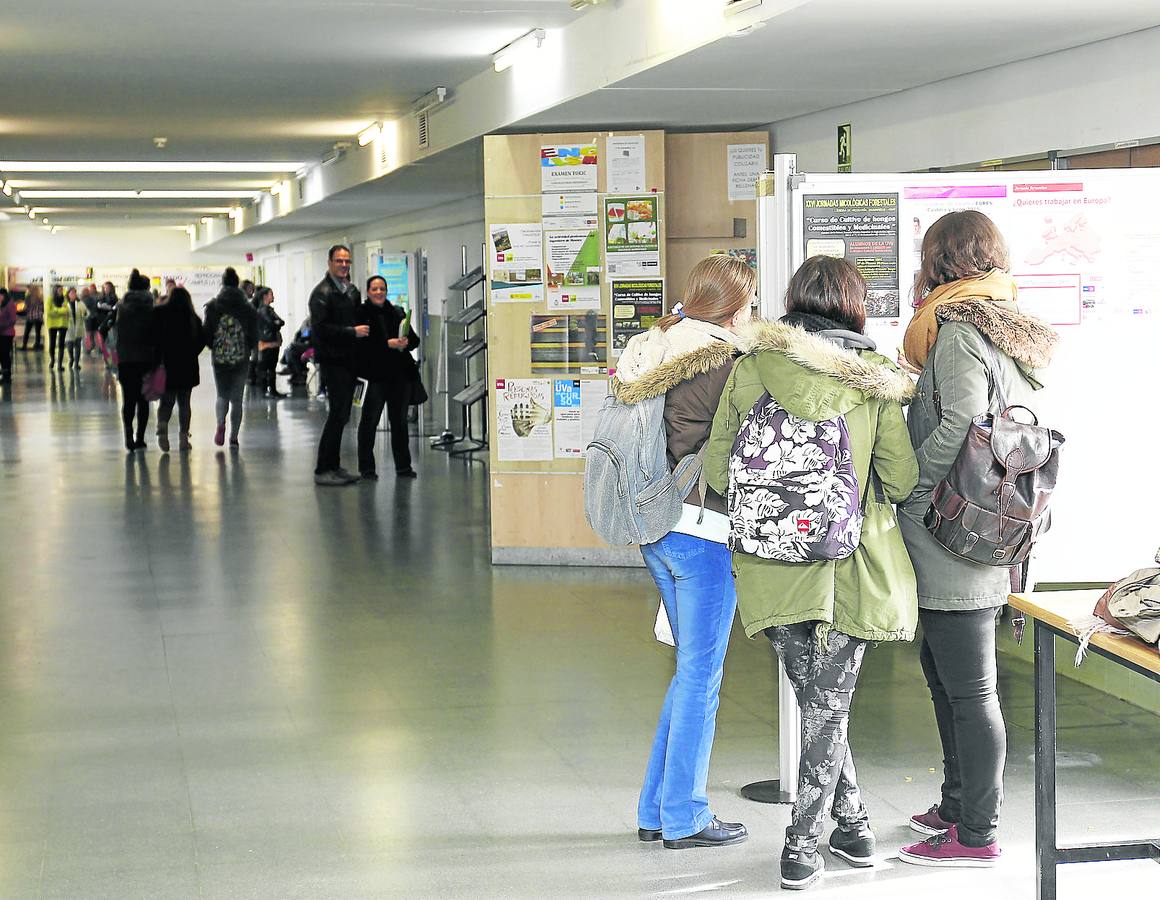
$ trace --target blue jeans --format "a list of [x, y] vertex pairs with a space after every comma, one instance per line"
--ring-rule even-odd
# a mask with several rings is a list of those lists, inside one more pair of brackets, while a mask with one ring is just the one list
[[660, 592], [676, 643], [676, 670], [664, 700], [638, 806], [638, 827], [662, 831], [664, 839], [675, 840], [697, 833], [707, 826], [713, 816], [708, 804], [706, 785], [724, 660], [736, 605], [730, 553], [725, 545], [673, 531], [653, 544], [641, 546], [642, 556]]

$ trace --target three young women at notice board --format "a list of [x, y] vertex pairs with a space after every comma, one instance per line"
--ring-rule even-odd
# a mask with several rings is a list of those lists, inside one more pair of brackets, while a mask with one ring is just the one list
[[[908, 822], [925, 840], [900, 850], [902, 861], [925, 866], [990, 866], [1000, 855], [997, 833], [1006, 739], [996, 686], [995, 623], [1008, 592], [1008, 572], [959, 560], [934, 541], [922, 524], [933, 486], [948, 472], [973, 417], [996, 409], [984, 341], [998, 350], [1000, 376], [1013, 403], [1029, 403], [1057, 337], [1048, 327], [1018, 311], [1003, 238], [986, 216], [970, 211], [949, 214], [927, 230], [902, 362], [919, 376], [917, 387], [864, 336], [866, 285], [846, 261], [818, 257], [808, 260], [791, 280], [783, 319], [746, 326], [756, 283], [745, 264], [721, 256], [706, 258], [693, 270], [681, 309], [629, 343], [612, 386], [626, 403], [663, 395], [670, 463], [707, 445], [705, 515], [698, 521], [701, 499], [694, 490], [675, 529], [641, 551], [662, 598], [676, 647], [676, 671], [664, 700], [638, 804], [639, 839], [675, 849], [736, 845], [748, 837], [744, 825], [719, 821], [709, 807], [706, 786], [725, 653], [735, 604], [748, 637], [764, 634], [778, 654], [802, 707], [803, 729], [798, 788], [781, 858], [781, 887], [800, 891], [818, 882], [825, 868], [819, 845], [827, 812], [837, 823], [827, 842], [830, 854], [856, 867], [874, 866], [876, 845], [847, 739], [850, 704], [865, 653], [873, 642], [913, 639], [922, 624], [921, 666], [931, 694], [945, 763], [940, 801]], [[859, 485], [868, 485], [872, 470], [882, 490], [867, 498], [861, 543], [853, 555], [837, 561], [786, 563], [728, 551], [728, 458], [741, 422], [766, 391], [790, 414], [806, 422], [844, 416]]]

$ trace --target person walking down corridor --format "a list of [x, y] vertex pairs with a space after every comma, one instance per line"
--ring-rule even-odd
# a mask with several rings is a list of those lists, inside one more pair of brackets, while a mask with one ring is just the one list
[[313, 346], [316, 360], [320, 363], [328, 404], [328, 413], [320, 438], [314, 483], [325, 486], [338, 486], [358, 482], [360, 477], [340, 467], [342, 434], [350, 417], [355, 381], [356, 341], [368, 338], [370, 326], [357, 324], [356, 311], [361, 299], [358, 289], [350, 283], [351, 251], [345, 245], [333, 245], [328, 252], [328, 273], [313, 289], [309, 298]]
[[174, 287], [170, 293], [166, 303], [156, 308], [155, 315], [158, 321], [159, 356], [166, 369], [166, 388], [159, 405], [157, 434], [159, 447], [164, 453], [170, 450], [168, 427], [174, 406], [178, 407], [179, 423], [179, 445], [182, 452], [191, 449], [191, 390], [200, 384], [198, 357], [206, 345], [202, 320], [196, 314], [190, 293], [183, 287]]
[[33, 351], [39, 351], [43, 348], [42, 337], [42, 331], [45, 313], [43, 296], [40, 285], [31, 285], [27, 290], [25, 305], [25, 321], [21, 346], [21, 352], [28, 350], [29, 337], [35, 333]]
[[118, 378], [122, 391], [121, 413], [126, 450], [143, 450], [147, 447], [144, 439], [149, 417], [149, 404], [143, 393], [145, 375], [157, 364], [157, 349], [153, 301], [149, 278], [134, 269], [128, 282], [128, 290], [116, 307], [114, 326], [117, 332]]
[[79, 370], [81, 366], [81, 351], [86, 332], [87, 309], [85, 304], [78, 298], [76, 287], [70, 287], [66, 295], [67, 317], [67, 327], [65, 337], [65, 343], [68, 349], [69, 359], [69, 367], [74, 370]]
[[[377, 480], [374, 444], [383, 409], [387, 408], [393, 459], [397, 477], [414, 478], [409, 443], [409, 427], [407, 418], [418, 374], [417, 364], [411, 354], [421, 341], [410, 325], [404, 310], [387, 301], [387, 284], [385, 278], [375, 275], [366, 281], [367, 298], [358, 310], [358, 322], [371, 327], [367, 339], [358, 343], [358, 373], [368, 384], [363, 402], [358, 429], [358, 450], [359, 470], [362, 478]], [[399, 332], [407, 321], [406, 334]]]
[[49, 336], [49, 347], [50, 351], [49, 370], [55, 366], [59, 372], [64, 370], [65, 342], [68, 326], [68, 308], [62, 286], [56, 285], [53, 289], [53, 293], [45, 313], [45, 321]]
[[251, 352], [257, 346], [257, 314], [239, 287], [240, 279], [233, 267], [227, 267], [223, 274], [221, 291], [205, 306], [204, 328], [205, 344], [210, 347], [217, 394], [214, 444], [224, 446], [227, 414], [230, 422], [230, 447], [239, 447], [239, 435], [243, 414], [243, 402]]
[[7, 383], [11, 381], [12, 355], [17, 317], [16, 301], [12, 299], [8, 290], [0, 285], [0, 383]]

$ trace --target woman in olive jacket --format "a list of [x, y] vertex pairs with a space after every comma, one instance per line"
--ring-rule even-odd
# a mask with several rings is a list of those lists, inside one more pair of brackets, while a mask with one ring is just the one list
[[919, 475], [901, 407], [915, 392], [912, 380], [874, 350], [874, 343], [864, 336], [866, 285], [856, 269], [845, 260], [816, 256], [806, 261], [790, 281], [784, 320], [754, 327], [752, 352], [737, 363], [723, 392], [705, 458], [707, 481], [716, 492], [728, 493], [731, 528], [757, 511], [741, 509], [742, 498], [730, 486], [729, 460], [742, 422], [766, 393], [780, 404], [797, 430], [772, 441], [764, 455], [771, 461], [800, 443], [796, 437], [812, 435], [814, 423], [843, 417], [864, 514], [859, 546], [847, 558], [809, 562], [784, 562], [752, 555], [734, 545], [733, 564], [741, 619], [748, 637], [763, 632], [779, 655], [802, 708], [804, 723], [797, 798], [781, 858], [782, 886], [803, 890], [821, 877], [824, 866], [817, 848], [829, 806], [838, 825], [828, 840], [831, 851], [857, 866], [872, 866], [875, 844], [847, 741], [848, 713], [864, 654], [871, 642], [912, 640], [917, 616], [915, 578], [890, 504], [908, 497]]
[[408, 324], [405, 336], [399, 333], [407, 313], [387, 300], [387, 283], [382, 276], [372, 276], [366, 283], [367, 296], [356, 312], [357, 324], [370, 326], [369, 337], [356, 345], [358, 376], [367, 380], [368, 386], [363, 401], [358, 431], [358, 454], [360, 474], [365, 479], [378, 480], [373, 444], [384, 406], [387, 410], [393, 458], [397, 477], [414, 478], [417, 474], [412, 467], [407, 416], [419, 375], [417, 365], [411, 353], [420, 343], [419, 337]]
[[1035, 409], [1034, 393], [1041, 387], [1037, 370], [1047, 366], [1058, 337], [1046, 324], [1019, 312], [1005, 241], [993, 222], [980, 212], [967, 210], [948, 214], [934, 223], [923, 238], [921, 267], [915, 287], [916, 312], [906, 332], [903, 348], [908, 365], [921, 373], [908, 423], [920, 467], [919, 484], [900, 510], [900, 524], [918, 577], [919, 617], [923, 632], [920, 660], [931, 694], [944, 755], [944, 780], [940, 802], [909, 820], [912, 830], [934, 839], [902, 849], [901, 860], [923, 866], [992, 866], [1000, 856], [997, 836], [1007, 738], [997, 688], [996, 623], [1011, 590], [1010, 571], [960, 559], [938, 544], [923, 523], [935, 485], [945, 477], [958, 454], [974, 416], [999, 412], [988, 343], [996, 352], [997, 370], [1009, 402]]

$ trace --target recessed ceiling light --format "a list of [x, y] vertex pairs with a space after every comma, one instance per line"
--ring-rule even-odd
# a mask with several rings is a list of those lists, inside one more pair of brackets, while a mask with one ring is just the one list
[[153, 137], [153, 143], [157, 149], [166, 149], [168, 142], [168, 138], [163, 136]]
[[49, 222], [48, 218], [44, 217], [46, 218], [42, 218], [42, 224], [43, 224], [47, 225]]
[[10, 172], [157, 172], [161, 173], [184, 172], [244, 173], [291, 172], [305, 167], [309, 163], [290, 161], [238, 162], [218, 161], [196, 162], [191, 161], [171, 162], [102, 161], [0, 161], [0, 171]]

